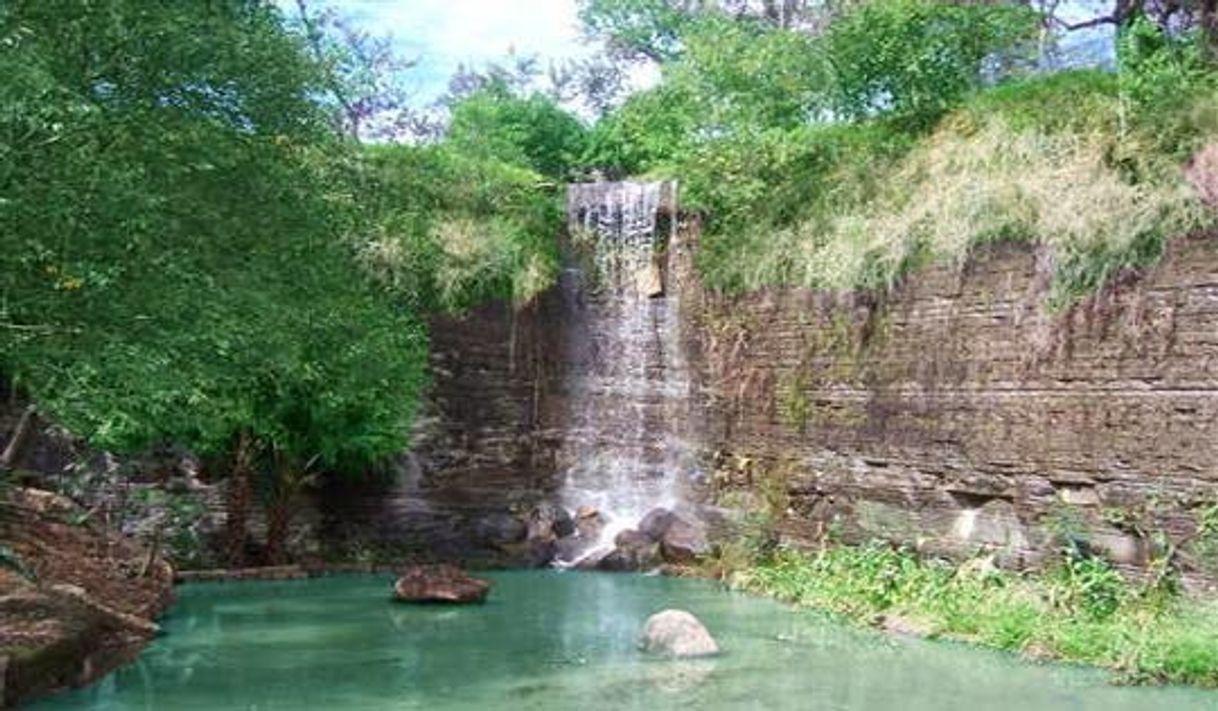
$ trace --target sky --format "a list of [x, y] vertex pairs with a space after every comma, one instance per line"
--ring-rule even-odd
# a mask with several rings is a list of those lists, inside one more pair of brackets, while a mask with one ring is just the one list
[[[376, 35], [392, 37], [402, 57], [418, 61], [418, 65], [409, 71], [406, 80], [415, 92], [415, 103], [423, 107], [444, 93], [449, 79], [462, 63], [482, 67], [489, 62], [503, 60], [512, 50], [521, 56], [538, 56], [544, 68], [548, 62], [587, 56], [595, 50], [581, 39], [577, 15], [577, 0], [323, 0], [322, 4], [333, 7], [360, 27]], [[1111, 6], [1111, 0], [1065, 0], [1062, 7], [1065, 19], [1075, 20], [1093, 16]], [[649, 86], [657, 80], [655, 68], [639, 67], [629, 81], [637, 87]], [[1105, 35], [1101, 32], [1076, 34], [1069, 39], [1068, 53]], [[276, 0], [290, 12], [295, 0]]]
[[331, 0], [328, 4], [363, 28], [375, 34], [392, 36], [402, 56], [418, 60], [419, 64], [407, 75], [423, 101], [438, 97], [445, 89], [449, 78], [462, 63], [480, 66], [504, 58], [511, 50], [522, 56], [538, 55], [543, 62], [585, 56], [592, 51], [581, 40], [578, 24], [576, 0]]

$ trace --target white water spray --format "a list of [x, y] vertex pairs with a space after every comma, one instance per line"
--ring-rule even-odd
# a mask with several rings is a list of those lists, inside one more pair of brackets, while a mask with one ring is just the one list
[[657, 507], [672, 508], [682, 500], [685, 481], [695, 468], [687, 441], [690, 378], [681, 345], [678, 290], [667, 264], [668, 249], [676, 239], [676, 183], [647, 183], [595, 183], [570, 186], [568, 197], [568, 217], [572, 243], [588, 257], [583, 268], [570, 268], [564, 273], [563, 288], [570, 337], [563, 355], [571, 375], [564, 384], [570, 404], [559, 456], [564, 475], [562, 502], [567, 508], [594, 507], [607, 521], [591, 554], [610, 548], [617, 533], [635, 526], [647, 512]]

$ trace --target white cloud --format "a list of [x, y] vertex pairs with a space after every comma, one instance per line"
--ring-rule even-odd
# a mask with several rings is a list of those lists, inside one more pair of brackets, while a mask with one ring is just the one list
[[576, 0], [335, 0], [332, 5], [362, 28], [375, 34], [391, 34], [404, 56], [418, 58], [419, 64], [410, 77], [417, 86], [421, 99], [430, 99], [442, 92], [448, 79], [461, 63], [482, 66], [488, 62], [503, 59], [511, 50], [522, 56], [538, 55], [543, 62], [587, 55], [590, 51], [581, 40], [578, 24]]

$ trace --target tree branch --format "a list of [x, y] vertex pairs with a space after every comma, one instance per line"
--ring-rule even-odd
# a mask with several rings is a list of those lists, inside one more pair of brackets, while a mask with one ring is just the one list
[[32, 427], [36, 411], [35, 405], [31, 404], [26, 407], [8, 443], [0, 457], [0, 470], [6, 471], [11, 470]]

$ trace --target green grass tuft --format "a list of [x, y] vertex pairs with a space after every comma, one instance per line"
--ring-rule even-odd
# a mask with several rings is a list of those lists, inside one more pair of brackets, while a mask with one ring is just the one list
[[780, 548], [757, 558], [728, 577], [735, 586], [790, 602], [834, 612], [866, 625], [892, 616], [916, 621], [930, 636], [964, 641], [1034, 657], [1084, 663], [1111, 669], [1120, 683], [1194, 685], [1218, 689], [1218, 604], [1128, 583], [1102, 559], [1066, 557], [1058, 567], [1040, 574], [1016, 574], [973, 561], [958, 567], [943, 561], [919, 559], [912, 551], [877, 543], [858, 547], [830, 547], [811, 554]]

